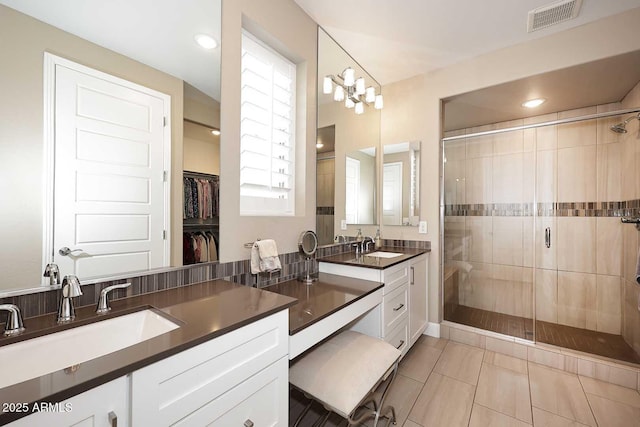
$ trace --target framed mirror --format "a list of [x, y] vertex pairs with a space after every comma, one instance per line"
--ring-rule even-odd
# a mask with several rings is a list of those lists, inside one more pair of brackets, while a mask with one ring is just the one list
[[[347, 103], [347, 90], [338, 88], [344, 81], [344, 70], [351, 69], [356, 80], [362, 76], [366, 90], [380, 96], [380, 84], [368, 73], [323, 29], [318, 28], [318, 129], [317, 152], [317, 197], [316, 228], [320, 245], [333, 244], [335, 234], [341, 232], [341, 220], [346, 220], [347, 224], [377, 224], [376, 178], [373, 173], [362, 179], [363, 183], [367, 185], [367, 191], [359, 200], [367, 200], [366, 207], [362, 205], [356, 215], [347, 192], [347, 159], [363, 159], [363, 165], [373, 162], [380, 143], [380, 110], [375, 107], [375, 98], [368, 98], [374, 102], [363, 102], [357, 114], [356, 106]], [[349, 214], [347, 219], [347, 206], [349, 202]], [[364, 166], [362, 170], [368, 170], [368, 166]], [[361, 98], [366, 101], [366, 94]], [[355, 189], [350, 182], [350, 188]]]
[[[73, 187], [55, 187], [44, 166], [46, 129], [49, 125], [43, 112], [47, 99], [43, 82], [46, 52], [80, 65], [170, 96], [170, 113], [166, 120], [171, 164], [166, 168], [167, 182], [165, 190], [168, 215], [163, 219], [159, 234], [170, 243], [160, 268], [182, 266], [183, 164], [184, 118], [190, 119], [212, 130], [220, 127], [219, 81], [220, 69], [220, 49], [203, 49], [195, 42], [195, 35], [208, 34], [220, 43], [220, 0], [196, 0], [186, 3], [167, 0], [124, 3], [85, 0], [80, 8], [77, 2], [0, 0], [0, 38], [13, 41], [0, 45], [0, 53], [7, 60], [0, 79], [0, 113], [3, 118], [0, 128], [0, 179], [6, 184], [0, 191], [0, 236], [10, 244], [0, 249], [0, 265], [5, 276], [0, 286], [0, 296], [37, 291], [44, 284], [43, 265], [58, 261], [60, 247], [88, 249], [80, 244], [63, 244], [53, 241], [53, 235], [45, 225], [49, 220], [46, 207], [58, 192], [73, 192]], [[107, 265], [83, 283], [126, 274], [145, 274], [138, 264], [122, 270], [123, 263], [113, 256], [114, 271]], [[145, 219], [136, 216], [137, 225], [129, 228], [137, 233], [136, 239], [144, 241]], [[90, 194], [107, 196], [106, 188], [87, 185]], [[52, 251], [43, 250], [48, 240]], [[138, 151], [145, 159], [144, 148], [140, 146]], [[118, 180], [105, 180], [108, 187]], [[155, 195], [148, 204], [155, 207]], [[96, 131], [99, 140], [105, 133]], [[148, 9], [153, 7], [154, 13], [149, 16]], [[95, 149], [90, 154], [99, 157]], [[61, 275], [72, 273], [62, 270]]]
[[383, 225], [418, 226], [420, 215], [420, 202], [419, 198], [420, 190], [420, 140], [395, 144], [388, 144], [383, 146], [382, 200], [382, 221]]

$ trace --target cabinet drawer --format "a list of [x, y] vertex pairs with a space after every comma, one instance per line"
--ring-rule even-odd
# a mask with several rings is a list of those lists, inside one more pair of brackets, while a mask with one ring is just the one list
[[132, 375], [132, 414], [133, 424], [142, 426], [151, 425], [156, 426], [171, 425], [200, 409], [287, 354], [288, 350], [288, 311], [284, 310], [270, 316], [136, 371]]
[[400, 286], [404, 284], [408, 284], [409, 280], [409, 262], [404, 262], [397, 265], [383, 270], [383, 276], [384, 290], [383, 292], [385, 295], [391, 292]]
[[383, 323], [385, 336], [390, 331], [402, 322], [406, 322], [408, 306], [408, 285], [405, 285], [384, 296], [383, 299]]
[[208, 425], [225, 427], [230, 426], [288, 426], [288, 358], [284, 357], [273, 364], [181, 420], [174, 425], [184, 427]]
[[385, 337], [385, 341], [389, 343], [398, 349], [402, 352], [402, 356], [404, 356], [408, 350], [409, 340], [408, 325], [407, 321], [400, 324]]

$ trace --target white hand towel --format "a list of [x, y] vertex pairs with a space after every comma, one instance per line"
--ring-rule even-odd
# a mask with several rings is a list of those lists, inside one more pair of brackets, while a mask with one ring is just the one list
[[276, 271], [281, 269], [281, 264], [278, 256], [277, 247], [274, 240], [270, 239], [257, 241], [252, 245], [251, 260], [251, 274], [257, 274], [261, 272], [267, 272]]

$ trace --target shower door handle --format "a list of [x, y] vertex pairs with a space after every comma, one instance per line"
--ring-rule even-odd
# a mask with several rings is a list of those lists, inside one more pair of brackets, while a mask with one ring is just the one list
[[551, 246], [551, 230], [548, 226], [545, 230], [545, 244], [546, 248], [550, 248]]

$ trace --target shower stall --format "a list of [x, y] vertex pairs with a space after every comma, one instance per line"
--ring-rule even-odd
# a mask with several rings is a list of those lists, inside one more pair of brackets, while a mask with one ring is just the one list
[[640, 365], [640, 287], [636, 282], [636, 264], [638, 260], [638, 229], [621, 218], [640, 218], [640, 88], [639, 84], [619, 102], [451, 131], [442, 140], [442, 171], [441, 196], [443, 264], [443, 311], [445, 320], [535, 342], [545, 343]]

